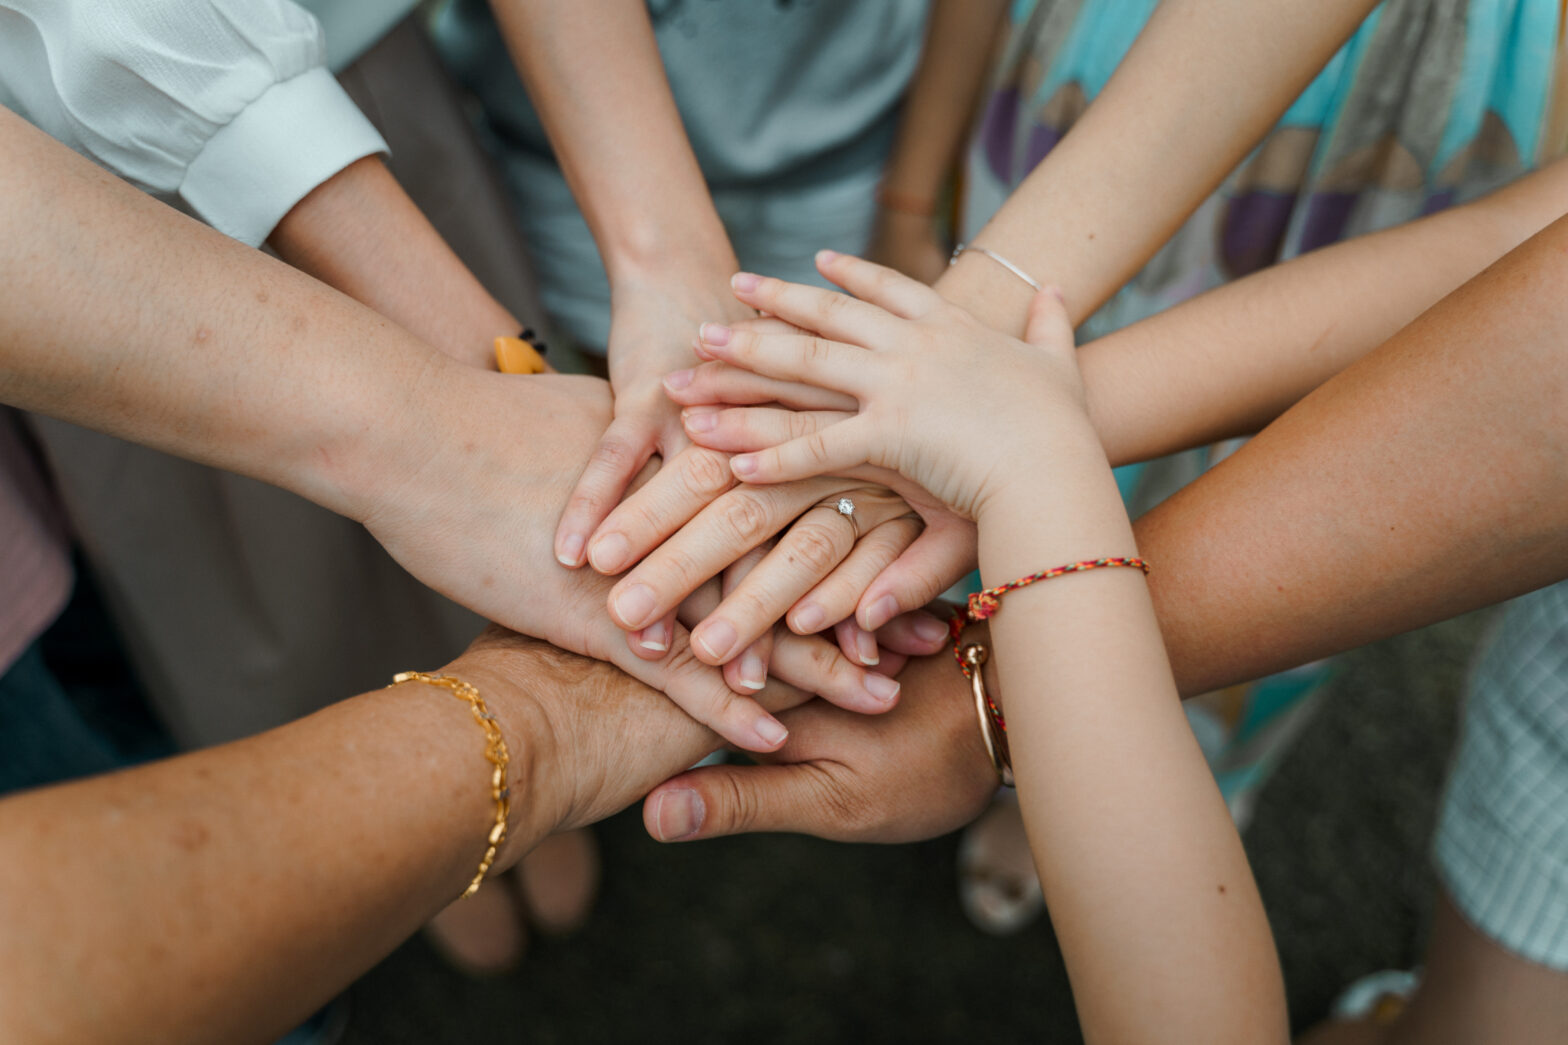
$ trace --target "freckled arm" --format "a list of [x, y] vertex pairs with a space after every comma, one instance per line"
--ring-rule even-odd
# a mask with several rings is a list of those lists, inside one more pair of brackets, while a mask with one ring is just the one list
[[309, 278], [157, 203], [71, 153], [6, 110], [0, 113], [0, 402], [44, 413], [294, 490], [336, 511], [352, 509], [341, 481], [364, 449], [364, 435], [392, 416], [414, 417], [420, 384], [451, 363], [391, 322]]

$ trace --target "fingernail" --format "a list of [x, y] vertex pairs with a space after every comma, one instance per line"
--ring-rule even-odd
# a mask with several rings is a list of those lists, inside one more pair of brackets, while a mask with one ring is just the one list
[[639, 646], [646, 650], [662, 652], [669, 648], [665, 637], [664, 621], [660, 619], [643, 631], [639, 641]]
[[731, 283], [733, 289], [740, 292], [749, 292], [754, 290], [760, 285], [761, 277], [751, 273], [741, 272], [732, 276]]
[[732, 470], [738, 476], [743, 478], [755, 474], [759, 465], [754, 455], [738, 455], [731, 459]]
[[757, 720], [754, 727], [754, 732], [762, 741], [767, 751], [776, 748], [784, 743], [788, 736], [788, 732], [782, 724], [770, 717], [764, 717]]
[[[731, 329], [723, 324], [711, 323], [703, 323], [699, 329], [699, 335], [704, 343], [718, 347], [723, 347], [729, 343], [731, 336]], [[751, 289], [747, 287], [741, 287], [737, 285], [737, 289]]]
[[616, 597], [615, 604], [616, 613], [625, 628], [641, 628], [654, 610], [656, 602], [653, 591], [643, 583], [631, 587]]
[[879, 661], [879, 653], [876, 639], [869, 633], [861, 629], [856, 636], [857, 657], [864, 666], [875, 666]]
[[712, 431], [717, 425], [717, 415], [715, 410], [704, 408], [695, 408], [682, 414], [683, 422], [688, 430], [697, 433], [704, 433]]
[[749, 650], [742, 656], [739, 671], [740, 683], [747, 688], [756, 691], [764, 688], [766, 680], [766, 670], [761, 658], [755, 651]]
[[840, 256], [839, 253], [830, 249], [824, 249], [817, 252], [816, 256], [816, 260], [819, 265], [823, 265], [830, 264]]
[[892, 595], [885, 595], [873, 603], [867, 612], [866, 619], [863, 623], [865, 630], [874, 632], [883, 626], [897, 614], [897, 601]]
[[694, 378], [694, 369], [685, 369], [672, 372], [664, 377], [664, 385], [670, 390], [677, 391], [687, 388], [692, 382]]
[[912, 630], [917, 638], [926, 643], [935, 643], [944, 641], [949, 633], [949, 627], [937, 618], [924, 614], [916, 616], [912, 624]]
[[690, 789], [671, 789], [657, 796], [653, 819], [660, 841], [674, 841], [690, 837], [700, 831], [705, 815], [705, 806], [699, 793]]
[[807, 635], [814, 634], [826, 626], [826, 615], [824, 610], [819, 606], [813, 603], [807, 605], [796, 613], [795, 618], [794, 629], [800, 634]]
[[700, 624], [692, 635], [692, 641], [700, 645], [713, 661], [724, 662], [729, 657], [737, 640], [737, 634], [734, 627], [727, 621], [721, 619]]
[[620, 533], [611, 533], [596, 539], [589, 550], [589, 557], [594, 569], [605, 574], [614, 574], [621, 570], [630, 553], [629, 541]]
[[583, 536], [576, 534], [570, 534], [562, 540], [561, 549], [557, 556], [559, 562], [570, 568], [575, 568], [582, 565], [585, 540]]
[[895, 680], [876, 672], [868, 672], [865, 677], [864, 687], [877, 700], [883, 703], [891, 703], [898, 697], [901, 687]]

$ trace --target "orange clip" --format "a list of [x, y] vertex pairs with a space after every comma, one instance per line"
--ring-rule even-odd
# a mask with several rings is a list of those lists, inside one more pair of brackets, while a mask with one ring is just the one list
[[527, 341], [517, 337], [502, 336], [494, 338], [494, 348], [498, 369], [504, 374], [532, 374], [543, 373], [548, 368], [544, 359]]

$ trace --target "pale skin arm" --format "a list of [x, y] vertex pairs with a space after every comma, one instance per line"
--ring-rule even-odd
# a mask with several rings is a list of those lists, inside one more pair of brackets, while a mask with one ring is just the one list
[[931, 9], [920, 65], [907, 93], [893, 149], [881, 185], [881, 195], [869, 258], [929, 283], [944, 272], [948, 254], [937, 241], [933, 222], [946, 184], [955, 166], [980, 95], [992, 50], [1007, 7], [1004, 0], [936, 0]]
[[[973, 239], [1019, 265], [1041, 283], [1059, 285], [1074, 323], [1087, 317], [1146, 262], [1270, 127], [1373, 7], [1373, 0], [1332, 0], [1323, 4], [1295, 0], [1180, 0], [1159, 5], [1122, 63], [1084, 115]], [[966, 254], [935, 284], [943, 294], [1007, 333], [1021, 333], [1032, 292], [1024, 283], [984, 256]]]
[[[463, 891], [474, 874], [495, 817], [483, 734], [465, 705], [444, 689], [411, 683], [357, 697], [257, 737], [127, 771], [0, 800], [0, 995], [0, 1039], [17, 1042], [270, 1042], [358, 977]], [[477, 686], [508, 740], [513, 807], [509, 835], [492, 872], [499, 874], [552, 831], [593, 823], [637, 798], [658, 780], [710, 750], [716, 739], [658, 694], [619, 672], [496, 629], [443, 671]]]
[[380, 157], [365, 157], [346, 167], [313, 190], [284, 216], [267, 241], [282, 259], [389, 318], [425, 342], [469, 365], [494, 370], [493, 338], [517, 333], [521, 323], [476, 280], [397, 182]]
[[619, 501], [629, 480], [654, 452], [670, 456], [689, 443], [659, 384], [664, 373], [690, 363], [692, 330], [711, 313], [733, 318], [745, 315], [726, 288], [737, 262], [686, 135], [661, 62], [648, 12], [641, 0], [519, 2], [493, 0], [495, 16], [605, 263], [611, 289], [610, 378], [616, 397], [616, 421], [589, 462], [561, 520], [556, 536], [556, 557], [572, 568], [585, 563], [588, 537]]

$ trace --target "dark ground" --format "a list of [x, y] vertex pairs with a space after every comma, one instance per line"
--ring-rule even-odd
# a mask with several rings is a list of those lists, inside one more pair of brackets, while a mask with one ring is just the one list
[[[568, 941], [536, 938], [520, 969], [495, 981], [473, 982], [448, 969], [418, 937], [392, 955], [354, 987], [348, 1045], [464, 1042], [1074, 1042], [1079, 1040], [1063, 966], [1047, 923], [1005, 941], [982, 936], [964, 920], [954, 896], [955, 836], [909, 847], [845, 846], [792, 836], [757, 836], [665, 848], [647, 839], [635, 809], [600, 826], [606, 884], [588, 926]], [[1343, 984], [1369, 970], [1413, 965], [1420, 957], [1434, 884], [1426, 855], [1466, 665], [1487, 618], [1474, 615], [1350, 654], [1313, 722], [1263, 791], [1245, 839], [1281, 952], [1293, 1018], [1298, 1028], [1319, 1018]]]

